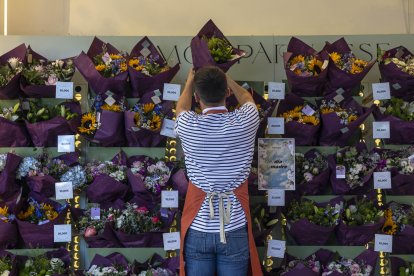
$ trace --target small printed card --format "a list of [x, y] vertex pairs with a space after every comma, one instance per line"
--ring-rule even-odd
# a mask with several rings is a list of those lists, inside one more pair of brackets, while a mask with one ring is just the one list
[[376, 139], [389, 139], [390, 137], [390, 122], [388, 121], [384, 121], [380, 122], [373, 122], [373, 138]]
[[163, 100], [174, 101], [178, 101], [181, 91], [181, 86], [180, 84], [176, 84], [164, 83], [163, 96]]
[[73, 135], [59, 135], [58, 138], [58, 150], [56, 151], [66, 153], [75, 152], [75, 136]]
[[373, 83], [372, 86], [373, 96], [374, 100], [387, 100], [391, 98], [390, 88], [390, 84], [389, 82], [386, 82], [382, 83]]
[[54, 241], [55, 243], [64, 242], [70, 242], [71, 240], [72, 235], [71, 230], [71, 225], [69, 224], [64, 224], [62, 225], [54, 225]]
[[174, 191], [162, 191], [161, 194], [161, 207], [164, 208], [178, 208], [178, 191], [176, 190], [172, 190]]
[[267, 256], [270, 256], [278, 258], [284, 258], [286, 246], [286, 241], [278, 240], [269, 240], [268, 243]]
[[268, 85], [268, 99], [285, 99], [285, 83], [273, 82], [269, 82]]
[[73, 90], [74, 86], [73, 82], [57, 82], [56, 85], [56, 98], [59, 99], [73, 99]]
[[155, 105], [157, 105], [157, 104], [161, 103], [161, 101], [160, 97], [155, 95], [156, 96], [151, 97], [152, 100]]
[[114, 105], [116, 102], [116, 101], [112, 96], [108, 96], [105, 100], [106, 103], [110, 106]]
[[307, 106], [303, 107], [302, 111], [305, 115], [310, 116], [312, 116], [315, 112], [315, 110], [311, 107], [309, 105], [305, 105]]
[[167, 251], [180, 249], [180, 232], [171, 232], [169, 233], [163, 233], [163, 238], [164, 250]]
[[272, 190], [268, 190], [268, 206], [285, 206], [285, 190], [279, 189], [270, 189]]
[[141, 55], [145, 58], [151, 54], [151, 51], [149, 49], [145, 47], [146, 48], [144, 48], [140, 51]]
[[94, 220], [100, 220], [100, 208], [98, 207], [94, 207], [92, 208], [91, 209], [91, 219]]
[[338, 103], [342, 102], [345, 98], [343, 98], [345, 97], [341, 95], [343, 94], [339, 94], [337, 95], [333, 98], [335, 102], [336, 101]]
[[268, 120], [268, 134], [284, 134], [285, 130], [284, 129], [284, 118], [282, 117], [269, 117]]
[[345, 166], [341, 165], [337, 165], [336, 168], [336, 178], [339, 179], [345, 179], [346, 177], [346, 170]]
[[392, 253], [392, 246], [393, 242], [392, 235], [375, 234], [375, 242], [374, 251], [381, 252], [379, 251], [383, 252]]
[[175, 127], [174, 129], [175, 123], [175, 121], [169, 119], [165, 119], [164, 117], [160, 133], [161, 135], [173, 138], [176, 138]]
[[392, 185], [391, 180], [391, 172], [387, 171], [385, 172], [375, 172], [373, 173], [374, 183], [374, 188], [377, 189], [391, 189]]
[[68, 199], [72, 199], [73, 197], [73, 187], [72, 182], [56, 182], [55, 185], [55, 190], [56, 198], [57, 200]]

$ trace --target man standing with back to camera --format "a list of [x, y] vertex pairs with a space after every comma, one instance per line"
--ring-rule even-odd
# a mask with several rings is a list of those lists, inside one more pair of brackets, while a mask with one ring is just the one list
[[[262, 275], [260, 264], [251, 229], [248, 188], [247, 179], [249, 175], [254, 151], [256, 133], [259, 125], [259, 117], [257, 108], [251, 95], [217, 67], [208, 66], [199, 69], [195, 74], [192, 68], [188, 74], [186, 84], [177, 104], [176, 111], [177, 116], [175, 129], [182, 143], [187, 173], [190, 180], [181, 222], [180, 276], [225, 276]], [[228, 112], [225, 106], [226, 99], [233, 92], [241, 107], [232, 112]], [[191, 111], [193, 88], [195, 92], [195, 98], [202, 110], [201, 116]]]

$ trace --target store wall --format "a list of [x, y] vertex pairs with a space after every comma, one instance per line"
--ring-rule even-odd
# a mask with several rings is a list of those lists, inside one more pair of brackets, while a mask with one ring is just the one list
[[85, 0], [9, 0], [9, 34], [74, 35], [192, 35], [211, 17], [227, 35], [307, 35], [348, 34], [398, 34], [407, 33], [414, 28], [414, 21], [408, 17], [409, 12], [414, 13], [414, 0], [349, 0], [345, 1], [333, 0], [295, 0], [261, 0], [257, 1], [213, 0], [204, 1], [184, 0], [175, 1], [163, 0]]

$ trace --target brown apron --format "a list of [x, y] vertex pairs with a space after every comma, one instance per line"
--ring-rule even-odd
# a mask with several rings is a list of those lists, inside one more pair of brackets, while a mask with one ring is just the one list
[[[190, 180], [185, 202], [185, 203], [181, 220], [180, 261], [180, 276], [185, 276], [184, 249], [184, 243], [187, 231], [197, 215], [206, 196], [205, 192], [191, 183]], [[248, 184], [247, 179], [244, 183], [233, 191], [235, 195], [240, 202], [244, 211], [246, 217], [247, 223], [250, 258], [250, 263], [248, 275], [257, 276], [263, 275], [252, 231], [252, 226], [249, 203]], [[213, 110], [207, 113], [223, 113], [223, 111]]]

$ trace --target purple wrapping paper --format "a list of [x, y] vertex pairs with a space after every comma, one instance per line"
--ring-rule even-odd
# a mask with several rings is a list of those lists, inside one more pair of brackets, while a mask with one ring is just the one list
[[96, 265], [99, 267], [120, 266], [129, 271], [129, 266], [128, 261], [122, 254], [115, 252], [105, 257], [98, 254], [95, 255], [90, 265], [91, 266]]
[[57, 180], [52, 177], [48, 175], [44, 175], [46, 176], [35, 176], [27, 177], [27, 184], [31, 191], [41, 194], [42, 194], [47, 197], [53, 197], [55, 194], [55, 183], [58, 182]]
[[[2, 220], [0, 220], [0, 249], [11, 249], [16, 248], [18, 241], [18, 231], [16, 222], [7, 222], [7, 223]], [[10, 211], [10, 206], [9, 208], [9, 213]]]
[[392, 252], [395, 254], [412, 254], [414, 251], [414, 227], [412, 226], [406, 225], [403, 231], [397, 235], [393, 235], [393, 248]]
[[[285, 134], [281, 137], [288, 138], [295, 138], [295, 144], [298, 146], [307, 146], [316, 145], [318, 137], [318, 133], [321, 125], [316, 126], [304, 124], [292, 121], [285, 123]], [[288, 111], [300, 105], [304, 105], [304, 100], [292, 93], [287, 93], [285, 99], [281, 101], [277, 111], [277, 116], [282, 117], [283, 113]], [[317, 109], [309, 104], [315, 111]]]
[[382, 218], [379, 222], [372, 224], [368, 224], [360, 226], [351, 226], [347, 225], [341, 221], [340, 221], [338, 226], [336, 230], [336, 236], [338, 241], [341, 245], [352, 246], [357, 246], [364, 245], [373, 240], [374, 240], [375, 235], [381, 228], [385, 220]]
[[386, 193], [392, 195], [414, 195], [414, 174], [408, 175], [392, 172], [391, 183], [392, 181], [392, 189], [388, 190], [386, 190]]
[[[179, 62], [167, 71], [158, 74], [154, 76], [148, 76], [128, 66], [129, 79], [131, 84], [132, 92], [131, 90], [132, 97], [137, 98], [141, 98], [145, 93], [152, 92], [157, 89], [162, 90], [164, 83], [169, 83], [174, 77], [180, 69]], [[151, 52], [152, 57], [159, 56], [158, 63], [163, 67], [166, 63], [163, 55], [160, 54], [155, 46], [149, 39], [146, 35], [135, 45], [130, 54], [128, 60], [132, 58], [142, 56], [141, 51], [144, 47], [143, 48], [143, 43], [147, 43], [150, 45], [146, 48]]]
[[0, 174], [0, 198], [6, 201], [14, 195], [21, 189], [16, 180], [16, 172], [22, 160], [22, 157], [16, 155], [8, 152], [6, 160], [6, 164], [3, 170]]
[[0, 147], [26, 147], [30, 146], [31, 142], [29, 135], [27, 131], [24, 123], [19, 123], [10, 121], [4, 118], [0, 118]]
[[312, 271], [312, 270], [301, 263], [299, 263], [291, 270], [284, 274], [282, 275], [287, 276], [299, 276], [297, 275], [306, 276], [316, 276], [320, 275], [320, 273]]
[[[16, 75], [6, 84], [6, 85], [0, 88], [0, 99], [14, 99], [18, 98], [21, 94], [20, 85], [20, 79], [21, 75], [20, 73]], [[6, 53], [1, 56], [0, 57], [0, 64], [4, 65], [7, 64], [8, 60], [9, 59], [13, 57], [19, 58], [21, 62], [25, 62], [26, 51], [26, 47], [25, 44], [20, 44], [20, 45]]]
[[[327, 86], [325, 90], [325, 95], [330, 94], [340, 88], [345, 90], [349, 90], [355, 87], [359, 86], [362, 80], [370, 70], [374, 64], [375, 64], [376, 60], [371, 60], [361, 73], [357, 74], [353, 74], [347, 73], [336, 66], [331, 58], [328, 67], [328, 81]], [[352, 52], [344, 38], [338, 40], [331, 44], [327, 42], [323, 50], [327, 51], [328, 53], [337, 52], [341, 54]]]
[[99, 145], [104, 147], [123, 146], [125, 142], [124, 132], [124, 124], [123, 120], [124, 118], [124, 114], [120, 112], [115, 112], [103, 110], [100, 118], [101, 124], [100, 128], [96, 131], [95, 135], [92, 141], [100, 144]]
[[0, 258], [10, 257], [9, 258], [11, 259], [12, 263], [12, 268], [10, 272], [9, 276], [18, 276], [18, 261], [17, 256], [7, 251], [1, 250], [0, 251]]
[[109, 202], [113, 202], [119, 199], [123, 199], [127, 193], [129, 189], [127, 185], [120, 182], [105, 174], [101, 174], [96, 177], [91, 184], [87, 186], [86, 193], [87, 197], [90, 202], [94, 203], [105, 204]]
[[104, 44], [106, 44], [108, 53], [113, 54], [117, 54], [121, 51], [118, 50], [109, 43], [105, 43], [96, 37], [95, 37], [86, 55], [83, 51], [74, 59], [74, 64], [79, 71], [88, 82], [90, 86], [96, 94], [105, 94], [108, 90], [116, 94], [121, 96], [125, 94], [128, 88], [128, 84], [127, 82], [128, 76], [128, 72], [123, 72], [114, 77], [108, 78], [103, 77], [95, 68], [93, 61], [94, 57], [102, 52], [102, 48]]
[[71, 112], [79, 114], [78, 116], [68, 121], [64, 118], [59, 116], [46, 121], [37, 122], [32, 124], [26, 121], [26, 127], [33, 142], [34, 146], [39, 147], [57, 147], [57, 136], [62, 135], [73, 135], [77, 133], [77, 129], [80, 125], [81, 115], [81, 111], [79, 103], [75, 102], [67, 102], [63, 105], [70, 108]]
[[[358, 118], [353, 122], [345, 126], [340, 124], [340, 119], [337, 114], [333, 112], [326, 114], [321, 114], [321, 124], [322, 124], [319, 141], [319, 146], [336, 146], [343, 147], [349, 145], [349, 141], [352, 139], [354, 134], [359, 130], [359, 126], [364, 122], [374, 109], [374, 105], [369, 108], [361, 107], [353, 98], [349, 98], [341, 102], [341, 106], [346, 109], [352, 108], [358, 112]], [[331, 98], [327, 98], [328, 101]], [[347, 132], [345, 128], [348, 128]]]
[[[374, 252], [373, 250], [366, 250], [363, 252], [355, 258], [353, 260], [359, 263], [363, 263], [362, 262], [366, 265], [370, 265], [372, 268], [372, 270], [370, 274], [368, 275], [374, 275], [375, 271], [375, 269], [378, 257], [378, 252]], [[345, 274], [335, 271], [328, 275], [333, 276], [342, 276]]]
[[397, 257], [390, 257], [391, 267], [391, 275], [394, 276], [398, 276], [400, 275], [399, 272], [400, 267], [404, 267], [406, 266], [406, 262], [402, 259]]
[[[382, 82], [390, 82], [391, 95], [395, 97], [402, 98], [408, 101], [414, 100], [414, 77], [398, 68], [393, 62], [388, 63], [386, 66], [383, 62], [378, 64]], [[409, 50], [402, 46], [400, 46], [389, 50], [384, 53], [383, 57], [395, 57], [396, 53], [400, 51], [402, 52], [401, 59], [409, 55], [413, 55]]]
[[233, 47], [233, 54], [237, 55], [237, 57], [225, 63], [217, 64], [212, 57], [208, 49], [207, 43], [202, 40], [203, 35], [210, 39], [213, 36], [229, 41], [213, 22], [211, 18], [203, 27], [199, 32], [192, 40], [190, 45], [192, 54], [193, 66], [196, 70], [204, 66], [208, 65], [212, 65], [216, 66], [220, 68], [225, 72], [227, 72], [233, 64], [234, 64], [243, 57], [246, 53], [239, 49]]
[[385, 139], [387, 144], [414, 144], [414, 121], [405, 121], [395, 116], [382, 114], [378, 107], [373, 108], [373, 114], [376, 121], [390, 121], [390, 139]]
[[169, 181], [172, 185], [175, 191], [177, 189], [180, 197], [185, 197], [187, 192], [189, 180], [188, 180], [184, 170], [183, 169], [179, 169], [174, 171], [173, 171]]
[[128, 158], [126, 154], [123, 150], [121, 150], [110, 160], [115, 164], [120, 165], [127, 166]]
[[301, 54], [305, 56], [310, 55], [315, 56], [323, 62], [324, 60], [329, 61], [329, 57], [327, 53], [323, 51], [319, 53], [311, 47], [302, 41], [295, 37], [292, 37], [288, 45], [286, 54], [284, 52], [284, 65], [287, 78], [289, 86], [291, 91], [297, 95], [303, 97], [312, 97], [321, 96], [325, 85], [327, 80], [327, 73], [328, 71], [326, 67], [318, 76], [312, 76], [306, 77], [297, 75], [292, 71], [288, 68], [287, 63], [291, 57]]
[[130, 203], [134, 203], [138, 205], [139, 206], [144, 206], [148, 208], [148, 209], [152, 209], [154, 208], [161, 203], [161, 194], [159, 195], [155, 195], [147, 191], [145, 192], [134, 193], [134, 194], [131, 200], [129, 200]]
[[[32, 85], [27, 83], [26, 79], [22, 76], [20, 79], [20, 88], [27, 97], [32, 98], [55, 98], [56, 96], [56, 86], [54, 85]], [[33, 59], [39, 60], [43, 60], [47, 63], [48, 59], [32, 50], [29, 44], [27, 51], [28, 49], [32, 55]], [[72, 58], [69, 58], [65, 59], [61, 59], [66, 62], [67, 60]]]
[[287, 231], [295, 240], [298, 245], [323, 245], [327, 243], [333, 232], [335, 227], [326, 227], [317, 225], [313, 223], [306, 219], [300, 219], [299, 221], [293, 222], [288, 221]]
[[63, 154], [52, 159], [59, 159], [63, 161], [67, 166], [71, 166], [78, 165], [79, 161], [79, 153], [77, 152], [71, 152], [73, 153], [69, 153]]

